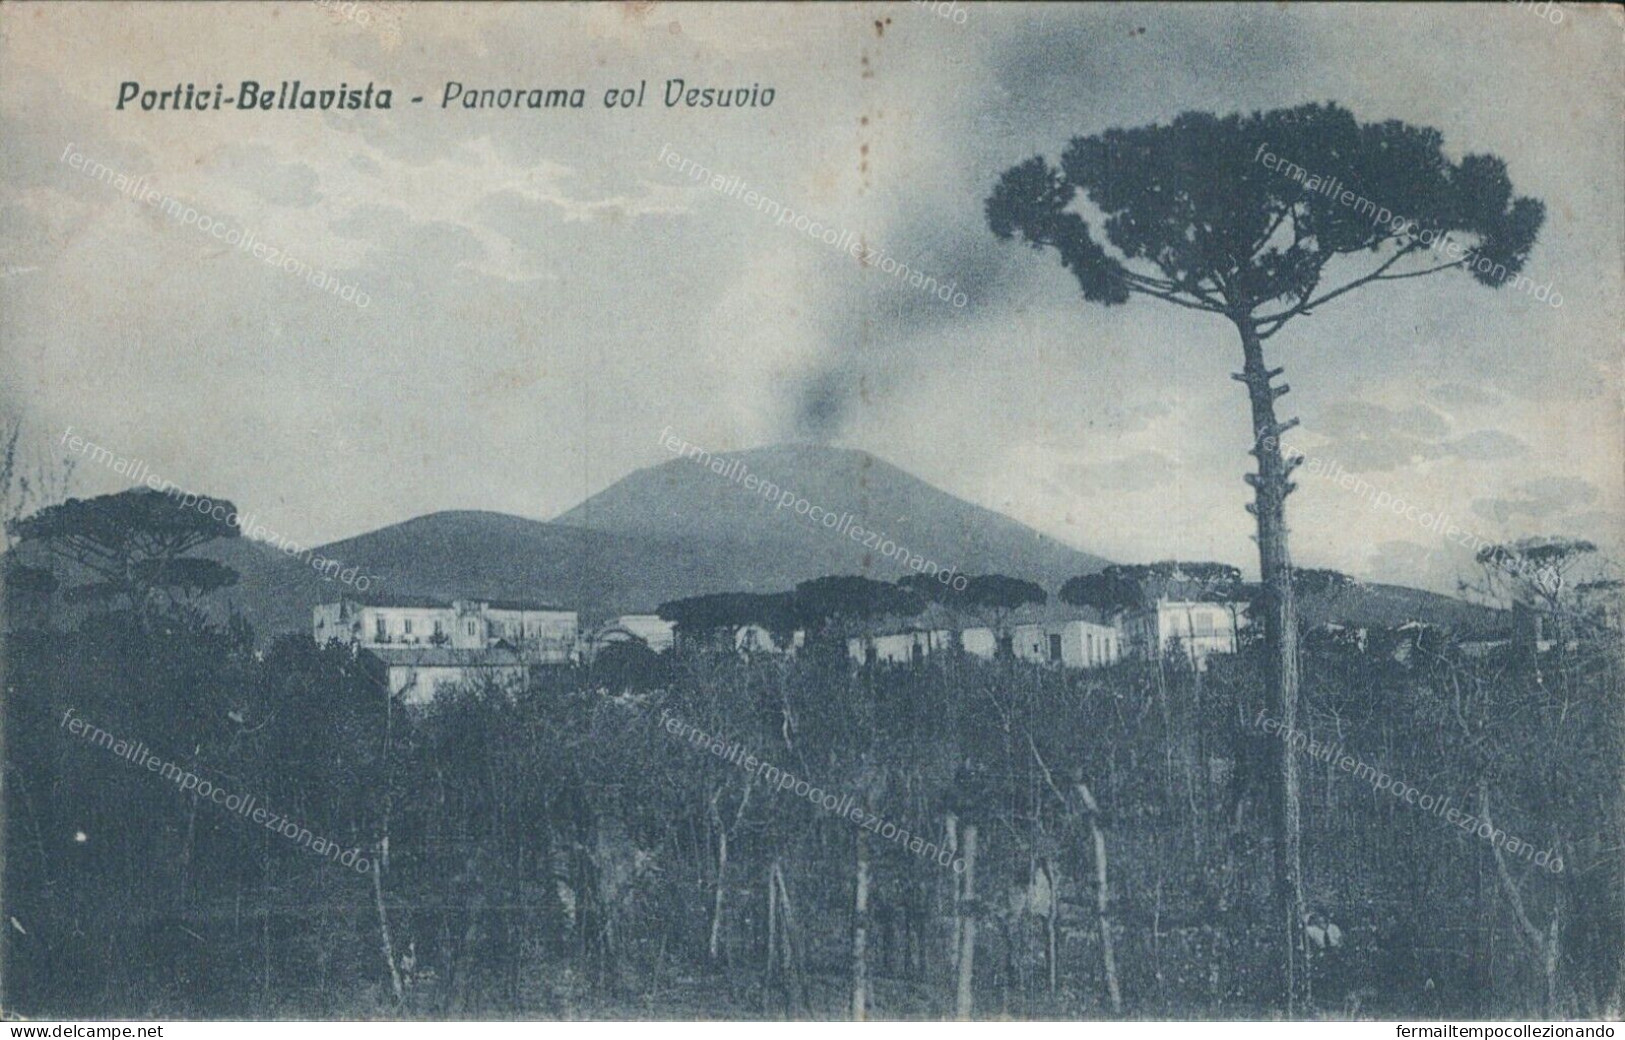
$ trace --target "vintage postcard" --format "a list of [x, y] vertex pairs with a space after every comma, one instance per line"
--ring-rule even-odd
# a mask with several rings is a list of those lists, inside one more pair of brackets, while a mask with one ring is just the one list
[[0, 761], [0, 1015], [13, 1036], [201, 1036], [205, 1019], [238, 1036], [283, 1020], [398, 1032], [497, 1021], [1097, 1022], [1112, 1037], [1157, 1021], [1234, 1035], [1249, 1021], [1366, 1022], [1383, 1037], [1608, 1037], [1625, 1007], [1625, 421], [1621, 410], [1625, 258], [1625, 14], [1586, 3], [431, 3], [319, 0], [297, 3], [0, 3]]

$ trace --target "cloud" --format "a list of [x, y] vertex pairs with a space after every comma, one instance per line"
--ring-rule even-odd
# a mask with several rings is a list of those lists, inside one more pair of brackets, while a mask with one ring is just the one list
[[1511, 497], [1499, 498], [1490, 497], [1474, 499], [1472, 510], [1483, 518], [1504, 524], [1521, 517], [1539, 520], [1550, 520], [1576, 514], [1596, 502], [1600, 494], [1598, 487], [1583, 478], [1567, 477], [1544, 477], [1519, 485]]
[[[570, 257], [557, 246], [554, 234], [561, 223], [623, 223], [645, 217], [667, 217], [687, 211], [677, 191], [639, 181], [636, 193], [613, 189], [607, 194], [579, 190], [577, 171], [560, 163], [543, 161], [520, 166], [484, 137], [454, 147], [426, 162], [406, 161], [383, 150], [362, 146], [349, 162], [331, 167], [335, 196], [368, 200], [389, 198], [391, 205], [368, 202], [331, 207], [329, 231], [394, 254], [398, 260], [431, 257], [436, 268], [454, 264], [502, 282], [525, 283], [556, 280]], [[433, 244], [449, 244], [447, 253], [421, 247]], [[423, 228], [439, 229], [425, 239]]]
[[1330, 404], [1316, 429], [1329, 439], [1316, 453], [1337, 461], [1352, 473], [1389, 471], [1430, 461], [1447, 458], [1486, 462], [1513, 458], [1527, 451], [1525, 443], [1507, 432], [1483, 428], [1452, 438], [1450, 421], [1434, 408], [1420, 403], [1401, 408], [1391, 408], [1368, 401], [1346, 400]]
[[255, 145], [226, 149], [218, 162], [223, 177], [270, 204], [303, 209], [314, 205], [324, 197], [317, 187], [320, 177], [315, 169], [302, 161], [280, 162], [269, 148]]
[[[290, 535], [317, 542], [438, 508], [497, 508], [550, 516], [649, 458], [653, 428], [670, 424], [698, 440], [746, 445], [810, 434], [873, 450], [953, 491], [1010, 508], [1046, 531], [1121, 555], [1248, 555], [1246, 402], [1226, 376], [1236, 362], [1233, 329], [1153, 301], [1091, 307], [1055, 256], [993, 239], [982, 206], [1002, 170], [1038, 152], [1055, 158], [1072, 136], [1166, 121], [1182, 110], [1247, 111], [1340, 97], [1365, 120], [1408, 119], [1439, 127], [1450, 146], [1503, 155], [1518, 189], [1546, 200], [1551, 218], [1531, 264], [1567, 286], [1618, 266], [1617, 125], [1583, 97], [1620, 77], [1604, 46], [1576, 38], [1566, 79], [1541, 72], [1542, 34], [1478, 32], [1472, 11], [1418, 9], [1423, 23], [1364, 24], [1334, 5], [1162, 8], [1019, 5], [966, 29], [902, 6], [880, 39], [859, 7], [616, 5], [524, 9], [364, 3], [371, 25], [326, 8], [52, 7], [12, 22], [0, 42], [0, 268], [40, 269], [0, 281], [0, 309], [17, 380], [44, 424], [140, 431], [177, 480], [230, 490], [245, 502], [316, 501], [322, 514]], [[1323, 455], [1352, 468], [1394, 469], [1384, 487], [1468, 517], [1471, 500], [1522, 519], [1555, 499], [1513, 491], [1527, 458], [1562, 459], [1604, 491], [1590, 515], [1619, 504], [1617, 403], [1589, 400], [1617, 385], [1617, 286], [1572, 293], [1560, 310], [1461, 281], [1447, 290], [1411, 280], [1352, 296], [1272, 340], [1293, 377], [1309, 441], [1330, 412]], [[129, 58], [130, 40], [196, 38], [221, 68], [252, 68], [271, 53], [300, 76], [397, 87], [391, 113], [114, 114], [106, 70]], [[58, 161], [68, 143], [369, 292], [364, 313], [136, 204]], [[960, 309], [662, 166], [655, 156], [663, 142], [966, 293]], [[1393, 531], [1343, 496], [1308, 489], [1292, 501], [1296, 545], [1343, 563]], [[440, 86], [451, 78], [473, 87], [554, 83], [591, 87], [592, 113], [441, 112]], [[760, 79], [780, 89], [773, 108], [722, 114], [668, 110], [656, 99], [668, 75], [708, 84]], [[1468, 53], [1462, 33], [1491, 49], [1499, 80], [1473, 80], [1473, 62], [1438, 60], [1443, 108], [1405, 80], [1366, 75], [1379, 56], [1415, 61]], [[649, 107], [610, 114], [596, 97], [648, 77]], [[154, 82], [195, 76], [184, 47], [155, 55]], [[1539, 111], [1556, 107], [1577, 120], [1539, 123]], [[1353, 392], [1383, 403], [1320, 403]]]
[[1365, 563], [1369, 581], [1414, 586], [1419, 585], [1418, 576], [1426, 574], [1433, 578], [1432, 572], [1439, 569], [1440, 552], [1427, 546], [1407, 540], [1391, 540], [1374, 544]]
[[1463, 383], [1447, 383], [1433, 385], [1427, 391], [1433, 399], [1446, 406], [1495, 406], [1505, 401], [1505, 395], [1493, 387], [1471, 385]]
[[1067, 490], [1074, 493], [1121, 493], [1128, 494], [1152, 490], [1170, 485], [1176, 480], [1182, 468], [1178, 459], [1162, 452], [1145, 449], [1116, 459], [1097, 462], [1072, 464], [1063, 468], [1059, 475]]
[[1445, 453], [1470, 461], [1496, 461], [1517, 457], [1527, 452], [1527, 446], [1518, 438], [1499, 430], [1485, 429], [1471, 432], [1442, 445]]

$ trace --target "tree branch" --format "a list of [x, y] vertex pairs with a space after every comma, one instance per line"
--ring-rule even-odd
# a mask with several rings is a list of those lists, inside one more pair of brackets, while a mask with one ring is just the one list
[[1400, 274], [1382, 276], [1373, 280], [1399, 280], [1418, 277], [1461, 266], [1466, 263], [1466, 258], [1462, 260], [1440, 265], [1422, 270]]
[[1383, 273], [1404, 257], [1420, 248], [1419, 244], [1413, 242], [1397, 251], [1394, 256], [1380, 265], [1367, 275], [1355, 279], [1311, 301], [1306, 301], [1277, 314], [1262, 316], [1255, 320], [1260, 327], [1265, 324], [1275, 325], [1263, 335], [1271, 334], [1292, 317], [1307, 313], [1313, 309], [1361, 286], [1380, 279]]
[[1178, 288], [1177, 283], [1171, 280], [1163, 279], [1131, 270], [1125, 265], [1119, 264], [1119, 279], [1126, 285], [1147, 287], [1161, 291], [1174, 291]]
[[1218, 306], [1186, 300], [1171, 292], [1160, 292], [1142, 288], [1132, 284], [1127, 285], [1130, 291], [1152, 296], [1186, 308], [1210, 313], [1221, 314], [1225, 313], [1224, 309]]
[[1274, 219], [1264, 233], [1250, 245], [1248, 253], [1249, 261], [1256, 259], [1260, 249], [1269, 242], [1282, 222], [1292, 210], [1293, 206], [1289, 205], [1277, 211]]

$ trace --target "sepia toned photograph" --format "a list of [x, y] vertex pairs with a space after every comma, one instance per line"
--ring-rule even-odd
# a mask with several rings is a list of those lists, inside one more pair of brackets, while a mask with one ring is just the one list
[[1580, 2], [1356, 3], [5, 2], [0, 7], [0, 1025], [10, 1037], [243, 1037], [264, 1028], [499, 1031], [499, 1023], [893, 1023], [1086, 1023], [1114, 1038], [1154, 1029], [1237, 1035], [1251, 1023], [1366, 1023], [1372, 1037], [1613, 1037], [1625, 995], [1625, 8]]

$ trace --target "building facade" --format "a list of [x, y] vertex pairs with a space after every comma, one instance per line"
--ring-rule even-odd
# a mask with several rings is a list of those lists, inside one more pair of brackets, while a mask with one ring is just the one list
[[673, 648], [675, 641], [675, 623], [661, 618], [654, 614], [632, 614], [618, 616], [611, 625], [642, 641], [653, 651], [657, 653], [664, 652]]
[[1019, 622], [1008, 626], [1002, 638], [992, 627], [980, 626], [958, 629], [942, 627], [907, 627], [854, 637], [848, 640], [848, 657], [857, 664], [916, 664], [931, 656], [952, 651], [956, 646], [969, 656], [991, 660], [1003, 655], [1027, 662], [1074, 669], [1105, 667], [1115, 663], [1121, 658], [1121, 636], [1113, 625], [1082, 617], [1061, 617], [1049, 620]]
[[1004, 657], [1030, 663], [1072, 669], [1105, 668], [1129, 657], [1151, 660], [1170, 653], [1184, 654], [1199, 668], [1211, 655], [1234, 653], [1239, 649], [1239, 629], [1245, 625], [1245, 604], [1164, 600], [1144, 609], [1106, 617], [1085, 608], [1069, 611], [1054, 607], [1019, 614], [999, 632], [989, 626], [930, 628], [897, 623], [848, 640], [848, 658], [859, 664], [908, 664], [958, 647], [968, 655], [989, 660]]
[[515, 652], [502, 647], [480, 649], [457, 649], [440, 646], [376, 646], [363, 651], [379, 671], [390, 692], [407, 705], [418, 706], [428, 704], [438, 695], [454, 687], [487, 685], [501, 689], [511, 695], [523, 689], [528, 675], [527, 663]]
[[1184, 655], [1199, 667], [1210, 655], [1236, 653], [1239, 648], [1239, 630], [1245, 626], [1246, 605], [1241, 603], [1159, 599], [1143, 608], [1122, 614], [1116, 619], [1124, 654], [1152, 661], [1173, 653]]
[[1120, 635], [1116, 626], [1079, 619], [1052, 624], [1046, 629], [1047, 649], [1052, 663], [1060, 663], [1063, 667], [1084, 669], [1109, 666], [1120, 661]]
[[313, 607], [313, 635], [319, 646], [334, 641], [366, 649], [401, 648], [438, 648], [475, 651], [503, 647], [516, 651], [527, 664], [569, 664], [578, 658], [579, 624], [576, 612], [542, 604], [505, 601], [457, 600], [448, 603], [434, 600], [394, 598], [369, 601], [346, 599]]
[[733, 638], [733, 645], [736, 652], [747, 655], [772, 655], [795, 656], [805, 647], [806, 635], [804, 630], [798, 629], [791, 633], [777, 636], [767, 628], [757, 624], [748, 624], [735, 628]]
[[853, 637], [847, 640], [849, 658], [860, 665], [891, 664], [920, 664], [929, 656], [951, 650], [953, 643], [953, 631], [945, 629], [912, 629], [905, 631]]
[[614, 645], [631, 643], [640, 644], [657, 654], [672, 650], [675, 644], [675, 624], [652, 614], [620, 615], [605, 623], [583, 639], [583, 657], [588, 660], [595, 660], [598, 654]]

